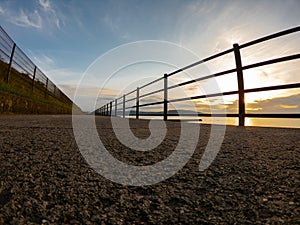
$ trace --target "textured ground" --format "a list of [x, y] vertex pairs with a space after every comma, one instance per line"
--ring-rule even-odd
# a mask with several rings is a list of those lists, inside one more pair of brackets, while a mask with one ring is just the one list
[[[300, 129], [249, 128], [227, 127], [226, 134], [221, 150], [208, 170], [199, 173], [198, 167], [203, 151], [206, 146], [210, 131], [210, 125], [201, 125], [200, 141], [194, 155], [183, 169], [172, 177], [158, 184], [140, 187], [124, 186], [112, 182], [95, 173], [84, 160], [75, 143], [70, 116], [25, 116], [0, 116], [0, 224], [152, 224], [300, 224], [299, 184], [300, 160]], [[177, 143], [180, 127], [179, 122], [169, 122], [167, 135], [162, 145], [152, 152], [136, 154], [122, 146], [115, 138], [107, 118], [97, 117], [97, 125], [100, 133], [106, 132], [103, 141], [115, 157], [127, 163], [138, 165], [153, 163], [167, 157]], [[147, 121], [131, 121], [132, 129], [136, 136], [143, 138], [148, 137]]]

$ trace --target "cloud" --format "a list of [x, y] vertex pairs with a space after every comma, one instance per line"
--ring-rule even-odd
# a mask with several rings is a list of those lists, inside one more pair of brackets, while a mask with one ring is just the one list
[[103, 21], [113, 32], [117, 32], [119, 29], [118, 23], [115, 20], [115, 18], [107, 13], [104, 17], [103, 20]]
[[49, 1], [51, 0], [39, 0], [39, 4], [43, 11], [44, 11], [45, 21], [46, 19], [48, 23], [52, 23], [53, 24], [59, 29], [61, 28], [61, 15], [60, 17], [58, 11], [55, 6], [53, 6], [52, 2]]
[[20, 13], [17, 17], [11, 18], [11, 22], [16, 25], [23, 27], [29, 27], [38, 28], [38, 29], [42, 28], [42, 19], [38, 11], [36, 10], [32, 13], [26, 13], [21, 9]]
[[[117, 97], [116, 95], [119, 91], [114, 89], [106, 88], [101, 89], [101, 88], [94, 86], [82, 85], [78, 86], [77, 84], [63, 84], [58, 86], [63, 90], [65, 94], [71, 98], [78, 105], [84, 110], [88, 111], [92, 111], [101, 106], [113, 100]], [[75, 95], [76, 93], [76, 97], [75, 99]], [[94, 96], [98, 96], [97, 98]]]
[[[246, 103], [246, 112], [255, 114], [256, 113], [300, 113], [300, 95], [298, 91], [298, 94], [288, 96], [262, 100], [257, 100], [254, 102]], [[199, 100], [194, 100], [194, 102], [198, 111], [204, 113], [211, 113], [216, 110], [223, 108], [225, 108], [227, 113], [238, 113], [238, 99], [224, 104], [215, 104], [213, 100], [209, 99], [197, 99]], [[183, 108], [188, 109], [188, 106], [181, 105]]]
[[300, 94], [296, 94], [298, 95], [294, 95], [286, 97], [275, 98], [261, 101], [257, 101], [254, 103], [247, 104], [247, 109], [248, 107], [250, 112], [252, 111], [251, 108], [261, 108], [260, 112], [275, 113], [299, 113]]
[[280, 108], [287, 109], [296, 109], [300, 107], [297, 105], [280, 105]]
[[38, 7], [36, 6], [31, 7], [30, 4], [26, 5], [26, 6], [12, 2], [5, 2], [0, 5], [0, 16], [3, 16], [4, 19], [9, 22], [20, 27], [33, 28], [40, 30], [46, 29], [51, 32], [53, 29], [51, 28], [61, 29], [61, 25], [64, 24], [63, 21], [64, 16], [61, 12], [58, 7], [57, 7], [49, 0], [38, 0]]
[[[247, 103], [246, 104], [246, 109], [247, 113], [300, 113], [300, 95], [298, 91], [298, 94], [290, 95], [291, 96], [279, 97], [270, 99], [260, 100], [256, 100], [255, 102]], [[238, 101], [236, 100], [229, 104], [227, 104], [227, 111], [231, 113], [237, 112], [237, 106]]]
[[51, 4], [49, 0], [39, 0], [39, 5], [46, 11], [53, 11], [52, 6], [51, 8]]
[[5, 13], [5, 9], [4, 11], [3, 7], [0, 6], [0, 15], [3, 15]]
[[43, 53], [38, 55], [34, 53], [30, 50], [27, 51], [29, 51], [29, 55], [32, 60], [40, 69], [45, 70], [51, 70], [54, 66], [55, 68], [55, 60], [49, 56]]

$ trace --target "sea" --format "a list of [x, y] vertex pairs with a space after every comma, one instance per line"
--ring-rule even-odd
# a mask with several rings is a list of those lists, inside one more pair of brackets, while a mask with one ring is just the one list
[[[249, 127], [253, 126], [258, 127], [270, 127], [291, 128], [300, 128], [300, 119], [298, 118], [245, 118], [245, 126], [249, 126]], [[212, 124], [212, 123], [216, 124], [220, 124], [223, 125], [224, 123], [224, 118], [217, 117], [211, 118], [213, 117], [198, 117], [203, 120], [201, 121], [195, 121], [195, 117], [184, 117], [184, 120], [191, 123]], [[225, 121], [226, 125], [230, 125], [237, 126], [238, 124], [238, 118], [227, 117], [229, 118], [225, 118]], [[163, 118], [158, 117], [144, 116], [140, 116], [140, 119], [154, 119], [159, 120]], [[169, 119], [174, 120], [178, 120], [181, 118], [179, 117], [171, 116], [173, 117], [169, 117]], [[136, 118], [133, 116], [129, 116], [129, 118]]]

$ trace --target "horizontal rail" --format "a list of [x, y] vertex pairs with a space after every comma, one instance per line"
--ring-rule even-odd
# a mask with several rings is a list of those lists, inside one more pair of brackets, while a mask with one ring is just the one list
[[205, 80], [216, 77], [228, 74], [235, 72], [236, 72], [236, 69], [232, 69], [224, 71], [209, 75], [199, 78], [184, 82], [177, 84], [178, 85], [169, 86], [168, 89], [172, 89], [177, 87], [182, 86], [193, 83]]
[[142, 89], [157, 82], [163, 79], [163, 77], [159, 77], [161, 78], [158, 78], [152, 81], [151, 82], [144, 85], [139, 88]]
[[9, 55], [6, 53], [1, 49], [0, 48], [0, 52], [5, 55], [5, 56], [9, 58]]
[[129, 102], [137, 99], [136, 98], [135, 96], [134, 98], [132, 98], [125, 100], [125, 102]]
[[151, 92], [141, 95], [140, 94], [140, 98], [146, 97], [160, 92], [164, 91], [164, 89], [161, 89]]
[[207, 62], [211, 60], [227, 54], [233, 52], [233, 49], [229, 49], [224, 51], [220, 53], [218, 53], [216, 54], [199, 61], [196, 62], [182, 68], [168, 74], [168, 77], [176, 74], [180, 72], [182, 72], [188, 69], [196, 66], [201, 64], [205, 62]]
[[238, 91], [231, 91], [229, 92], [218, 93], [203, 95], [193, 96], [184, 98], [180, 98], [176, 99], [168, 100], [168, 103], [184, 101], [193, 100], [204, 98], [216, 97], [221, 96], [231, 95], [238, 94]]
[[124, 95], [127, 96], [134, 93], [136, 90], [133, 90], [129, 92]]
[[[148, 103], [144, 104], [140, 104], [139, 107], [142, 107], [156, 105], [162, 104], [165, 102], [163, 101], [160, 101], [156, 102]], [[137, 106], [133, 106], [134, 108]]]
[[297, 26], [297, 27], [286, 30], [273, 34], [267, 36], [251, 41], [244, 44], [240, 45], [240, 49], [244, 48], [266, 41], [282, 36], [297, 32], [299, 32], [300, 30], [300, 26]]
[[[288, 114], [270, 113], [250, 114], [249, 113], [245, 114], [246, 117], [257, 118], [300, 118], [300, 114], [295, 114], [297, 113], [292, 114]], [[212, 114], [202, 113], [197, 115], [193, 114], [177, 114], [179, 115], [173, 114], [168, 114], [168, 118], [170, 116], [183, 117], [187, 116], [188, 117], [227, 117], [234, 118], [238, 117], [238, 114], [229, 113], [227, 114]], [[158, 112], [160, 113], [142, 113], [138, 114], [141, 116], [145, 116], [149, 117], [153, 116], [154, 117], [159, 116], [163, 116], [163, 112]]]
[[296, 59], [299, 59], [300, 58], [300, 54], [294, 54], [296, 55], [292, 55], [279, 58], [269, 60], [257, 63], [256, 63], [242, 67], [243, 70], [252, 69], [250, 68], [255, 68], [263, 66], [272, 64], [282, 62], [288, 61]]
[[248, 89], [245, 90], [245, 94], [246, 93], [260, 92], [265, 91], [278, 90], [289, 89], [296, 88], [300, 88], [300, 83], [295, 83], [291, 84], [279, 85], [274, 86], [264, 87]]
[[279, 114], [273, 113], [265, 113], [260, 114], [245, 114], [246, 117], [259, 118], [300, 118], [300, 114], [281, 114], [277, 113]]

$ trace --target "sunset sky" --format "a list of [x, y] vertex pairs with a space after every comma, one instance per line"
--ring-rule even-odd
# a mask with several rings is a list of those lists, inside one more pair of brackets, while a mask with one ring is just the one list
[[[166, 72], [171, 72], [177, 68], [225, 50], [231, 48], [233, 43], [242, 44], [257, 38], [300, 25], [300, 0], [294, 0], [213, 1], [191, 0], [132, 0], [82, 1], [68, 0], [64, 1], [46, 0], [8, 1], [0, 0], [0, 24], [19, 46], [47, 76], [73, 99], [76, 88], [84, 74], [88, 74], [81, 85], [76, 100], [78, 105], [84, 110], [93, 110], [95, 96], [106, 79], [110, 76], [108, 67], [112, 64], [119, 64], [117, 79], [109, 81], [98, 99], [98, 106], [111, 99], [120, 95], [124, 87], [128, 90], [161, 76]], [[300, 112], [300, 89], [290, 89], [282, 91], [266, 92], [246, 95], [247, 112]], [[249, 70], [245, 72], [245, 88], [250, 88], [300, 82], [300, 59], [291, 62]], [[300, 53], [300, 32], [242, 50], [243, 65], [278, 57]], [[218, 61], [214, 61], [191, 71], [186, 75], [175, 77], [170, 81], [177, 82], [186, 80], [190, 77], [198, 77], [207, 72], [214, 72], [234, 68], [234, 63], [232, 54]], [[157, 59], [152, 54], [148, 62], [127, 66], [116, 63], [119, 58], [123, 59], [135, 53], [128, 47], [116, 47], [133, 42], [139, 42], [143, 51], [150, 50], [159, 55]], [[232, 74], [226, 77], [217, 79], [221, 91], [237, 90], [236, 74]], [[200, 84], [187, 86], [183, 91], [190, 95], [200, 95], [209, 83], [204, 82]], [[229, 96], [224, 99], [226, 111], [236, 112], [236, 96]], [[214, 98], [195, 102], [197, 109], [204, 112], [208, 110], [207, 103]], [[101, 57], [109, 51], [116, 61], [112, 59], [102, 66]], [[170, 57], [169, 62], [159, 63], [155, 62], [163, 59]], [[143, 52], [141, 58], [148, 56], [148, 52]], [[152, 96], [152, 101], [161, 97]], [[122, 54], [116, 55], [121, 48]], [[180, 93], [174, 92], [174, 97]]]

